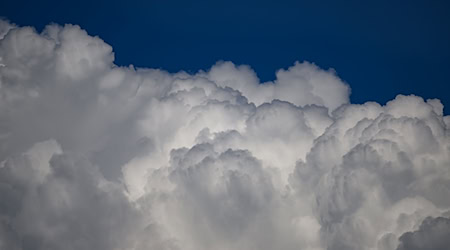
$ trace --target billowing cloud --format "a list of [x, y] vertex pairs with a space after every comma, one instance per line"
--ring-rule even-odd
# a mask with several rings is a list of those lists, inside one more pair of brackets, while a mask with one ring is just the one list
[[400, 95], [385, 105], [372, 102], [357, 105], [349, 103], [350, 87], [331, 70], [324, 70], [309, 62], [296, 62], [291, 68], [278, 70], [275, 81], [261, 83], [251, 67], [220, 61], [207, 70], [192, 74], [184, 72], [172, 73], [157, 69], [115, 66], [113, 49], [98, 37], [93, 37], [76, 25], [49, 25], [39, 34], [31, 27], [18, 27], [6, 21], [0, 22], [0, 249], [122, 249], [126, 250], [279, 249], [381, 249], [424, 249], [443, 246], [447, 241], [450, 201], [450, 116], [443, 116], [443, 106], [439, 100]]
[[400, 238], [401, 243], [397, 249], [400, 250], [408, 249], [411, 250], [420, 250], [429, 249], [442, 250], [447, 249], [450, 244], [450, 238], [448, 237], [450, 234], [450, 219], [442, 217], [433, 218], [428, 216], [422, 223], [417, 231], [404, 233]]

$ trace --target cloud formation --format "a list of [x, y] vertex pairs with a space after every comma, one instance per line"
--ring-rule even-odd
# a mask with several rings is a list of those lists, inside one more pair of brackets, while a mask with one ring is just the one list
[[0, 22], [0, 249], [125, 249], [129, 250], [290, 249], [330, 249], [381, 250], [438, 248], [448, 243], [450, 200], [450, 116], [443, 116], [443, 106], [439, 100], [400, 95], [385, 105], [372, 102], [357, 105], [349, 103], [350, 87], [331, 70], [324, 70], [309, 62], [295, 63], [291, 68], [278, 70], [274, 82], [261, 83], [251, 67], [219, 61], [208, 70], [192, 74], [184, 72], [171, 73], [158, 69], [115, 66], [113, 49], [98, 37], [93, 37], [76, 25], [49, 25], [39, 34], [31, 27], [18, 27], [6, 21]]

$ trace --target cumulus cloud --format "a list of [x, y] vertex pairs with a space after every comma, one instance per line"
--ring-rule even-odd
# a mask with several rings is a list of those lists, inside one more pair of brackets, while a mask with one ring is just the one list
[[408, 232], [402, 235], [400, 238], [401, 243], [397, 249], [400, 250], [406, 249], [413, 250], [432, 249], [441, 250], [447, 249], [450, 244], [450, 240], [448, 236], [450, 235], [450, 219], [442, 217], [433, 218], [431, 217], [427, 217], [420, 226], [419, 230], [412, 232]]
[[400, 95], [385, 105], [372, 102], [357, 105], [349, 103], [350, 88], [332, 69], [324, 70], [309, 62], [297, 62], [287, 69], [278, 70], [275, 81], [262, 83], [250, 66], [219, 62], [208, 69], [191, 75], [185, 72], [171, 73], [157, 69], [115, 66], [113, 49], [98, 37], [93, 37], [76, 25], [49, 25], [40, 33], [31, 27], [18, 27], [6, 21], [0, 22], [0, 249], [125, 249], [129, 250], [170, 249], [200, 250], [205, 249], [359, 249], [438, 249], [448, 243], [448, 212], [450, 208], [450, 116], [443, 116], [443, 106], [439, 100]]

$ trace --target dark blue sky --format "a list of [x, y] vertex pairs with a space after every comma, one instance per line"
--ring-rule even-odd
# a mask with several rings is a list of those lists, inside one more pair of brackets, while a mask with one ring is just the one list
[[116, 64], [160, 68], [173, 72], [183, 69], [192, 72], [210, 67], [218, 60], [230, 60], [238, 64], [248, 64], [255, 70], [262, 81], [274, 80], [276, 69], [290, 67], [294, 61], [308, 60], [324, 68], [333, 67], [342, 79], [349, 83], [352, 88], [352, 102], [359, 103], [371, 100], [384, 103], [400, 93], [420, 95], [425, 98], [440, 98], [446, 107], [446, 113], [450, 113], [450, 1], [293, 1], [178, 1], [168, 0], [146, 1], [31, 1], [15, 0], [1, 3], [0, 15], [20, 25], [31, 25], [40, 30], [49, 22], [78, 24], [92, 35], [97, 35], [113, 46], [116, 57]]

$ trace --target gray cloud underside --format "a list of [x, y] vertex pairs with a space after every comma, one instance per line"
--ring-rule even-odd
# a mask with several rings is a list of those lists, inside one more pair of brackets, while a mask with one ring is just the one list
[[450, 117], [444, 115], [440, 100], [400, 95], [383, 106], [373, 102], [357, 105], [349, 103], [350, 87], [331, 70], [324, 70], [309, 62], [295, 63], [291, 68], [278, 70], [275, 81], [261, 84], [254, 71], [248, 66], [237, 66], [230, 62], [218, 62], [208, 70], [192, 74], [181, 72], [172, 74], [163, 70], [115, 66], [112, 47], [75, 25], [49, 25], [40, 34], [30, 27], [18, 27], [6, 21], [0, 21], [0, 249], [48, 250], [65, 249], [189, 250], [262, 249], [355, 249], [437, 249], [448, 241], [450, 200]]
[[427, 217], [422, 223], [417, 231], [404, 233], [400, 238], [401, 243], [397, 249], [400, 250], [425, 250], [429, 249], [438, 250], [445, 250], [449, 248], [450, 244], [450, 219], [443, 217], [431, 218], [433, 217]]

